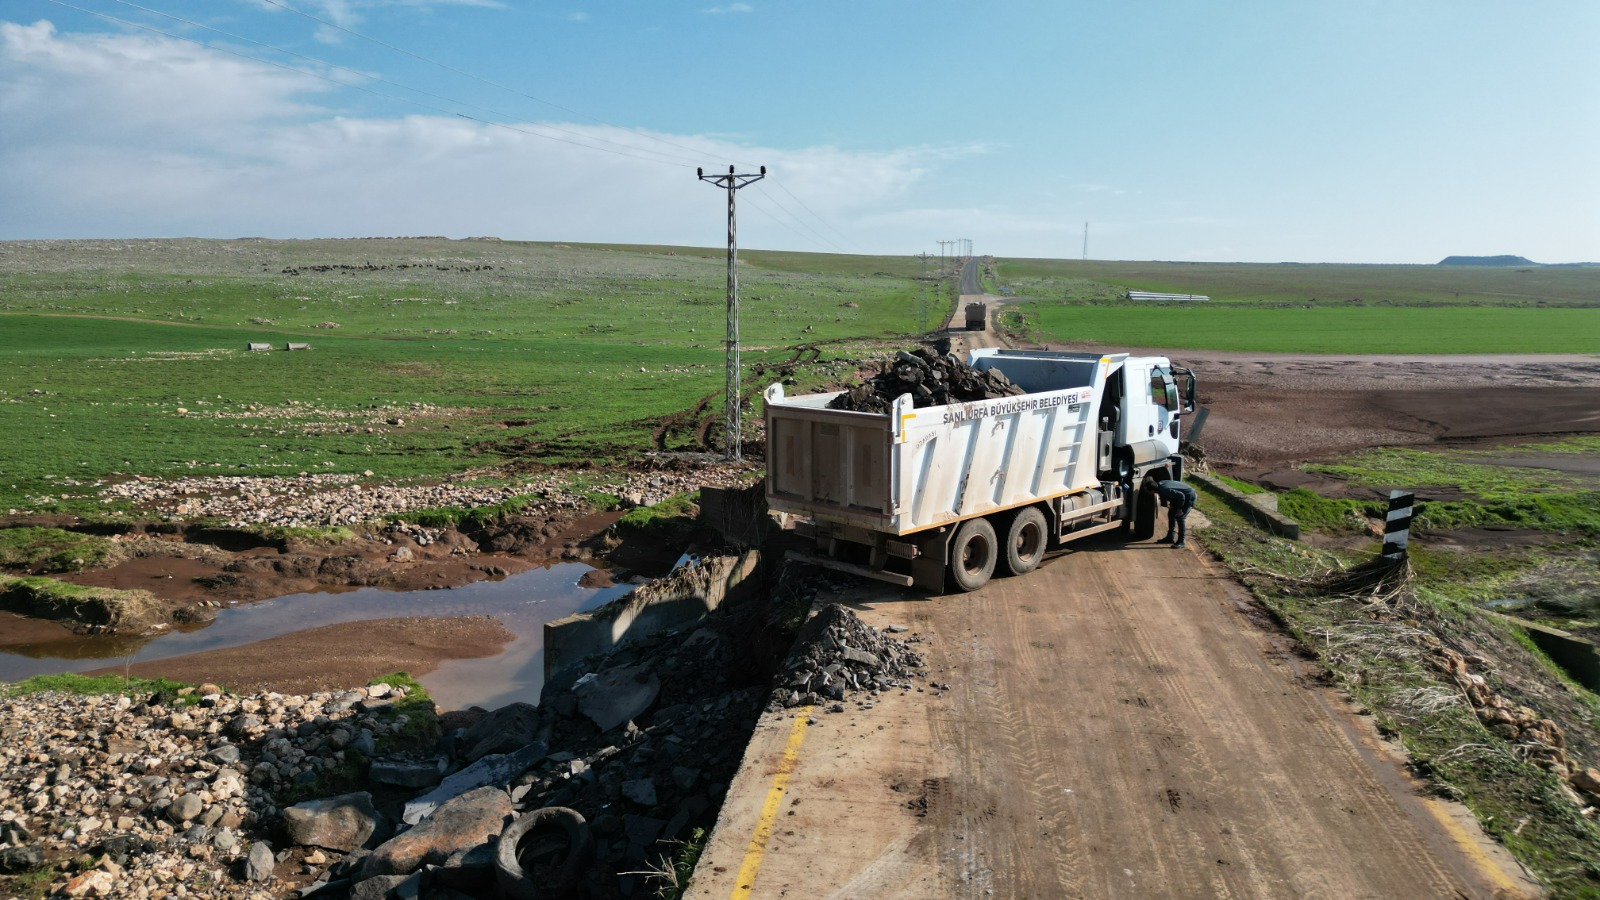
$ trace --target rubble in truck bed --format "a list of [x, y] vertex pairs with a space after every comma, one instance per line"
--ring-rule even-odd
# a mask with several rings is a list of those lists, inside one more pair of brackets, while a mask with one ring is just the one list
[[1012, 383], [998, 370], [978, 370], [968, 366], [953, 355], [941, 355], [925, 346], [912, 351], [900, 351], [863, 385], [849, 389], [829, 403], [828, 408], [860, 412], [887, 413], [898, 396], [910, 393], [917, 408], [972, 402], [1022, 394], [1023, 390]]

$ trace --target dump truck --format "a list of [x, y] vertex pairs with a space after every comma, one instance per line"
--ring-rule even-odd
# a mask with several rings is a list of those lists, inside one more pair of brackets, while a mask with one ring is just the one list
[[966, 330], [986, 330], [987, 322], [987, 305], [982, 302], [971, 302], [964, 307]]
[[898, 396], [887, 414], [827, 408], [840, 391], [787, 397], [780, 383], [764, 390], [767, 443], [766, 499], [786, 525], [808, 541], [791, 556], [822, 566], [932, 592], [977, 590], [996, 574], [1022, 575], [1037, 567], [1051, 548], [1116, 528], [1141, 541], [1154, 535], [1157, 507], [1155, 497], [1137, 489], [1146, 476], [1177, 479], [1183, 473], [1181, 418], [1195, 409], [1196, 376], [1161, 357], [983, 348], [970, 351], [967, 363], [976, 370], [996, 369], [1024, 393], [974, 402], [917, 408], [910, 393]]

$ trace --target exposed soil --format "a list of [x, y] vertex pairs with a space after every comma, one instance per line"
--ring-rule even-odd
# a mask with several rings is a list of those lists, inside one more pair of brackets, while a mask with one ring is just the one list
[[346, 689], [399, 670], [418, 677], [433, 671], [445, 660], [479, 658], [496, 655], [514, 636], [493, 616], [467, 616], [450, 618], [408, 617], [335, 624], [236, 647], [185, 655], [154, 661], [91, 670], [87, 675], [122, 674], [148, 678], [161, 677], [191, 683], [217, 682], [240, 694], [266, 690], [294, 694]]

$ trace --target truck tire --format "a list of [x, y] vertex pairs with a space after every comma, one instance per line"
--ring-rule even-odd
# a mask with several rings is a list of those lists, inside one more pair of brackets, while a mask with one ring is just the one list
[[949, 568], [952, 579], [959, 591], [968, 592], [979, 589], [990, 580], [996, 567], [998, 552], [998, 541], [992, 524], [986, 518], [975, 518], [964, 521], [955, 534], [951, 542]]
[[595, 841], [581, 813], [562, 807], [546, 807], [523, 814], [502, 831], [495, 848], [496, 877], [504, 896], [516, 900], [545, 900], [570, 896], [577, 889], [595, 854]]
[[1029, 506], [1019, 510], [1009, 522], [1004, 547], [1004, 565], [1011, 575], [1022, 575], [1032, 571], [1041, 563], [1049, 542], [1049, 532], [1044, 514], [1036, 507]]
[[1131, 528], [1128, 533], [1129, 539], [1135, 541], [1149, 540], [1155, 534], [1160, 506], [1154, 496], [1139, 490], [1135, 495], [1135, 513]]

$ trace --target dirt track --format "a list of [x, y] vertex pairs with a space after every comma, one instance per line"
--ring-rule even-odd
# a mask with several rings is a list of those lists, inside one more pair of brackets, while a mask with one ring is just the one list
[[[1190, 553], [1151, 543], [1127, 547], [1109, 538], [1053, 560], [1026, 578], [997, 580], [975, 594], [923, 598], [891, 588], [862, 588], [858, 612], [871, 625], [902, 623], [926, 638], [932, 679], [954, 688], [946, 694], [888, 695], [874, 711], [813, 714], [755, 882], [755, 897], [1120, 897], [1159, 896], [1322, 897], [1491, 897], [1499, 887], [1519, 896], [1503, 853], [1480, 838], [1459, 844], [1468, 832], [1431, 801], [1424, 801], [1374, 735], [1258, 615], [1229, 578]], [[729, 897], [793, 720], [777, 713], [763, 720], [699, 869], [690, 897]]]

